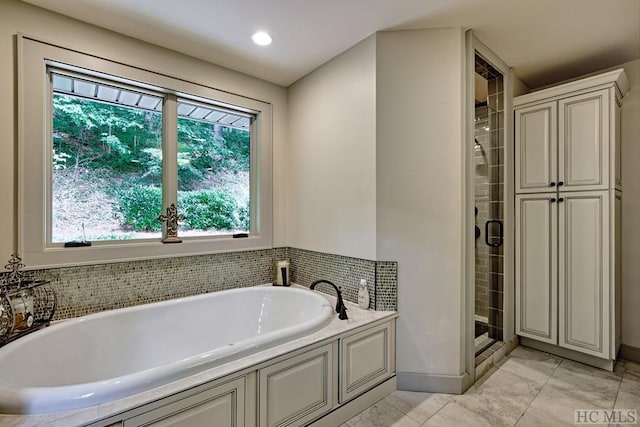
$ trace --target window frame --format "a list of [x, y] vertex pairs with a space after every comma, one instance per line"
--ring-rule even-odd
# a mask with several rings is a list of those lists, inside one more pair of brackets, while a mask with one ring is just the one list
[[[54, 147], [52, 122], [53, 114], [53, 98], [55, 94], [52, 84], [53, 80], [51, 76], [54, 74], [86, 81], [97, 84], [102, 84], [126, 90], [133, 91], [161, 98], [162, 108], [159, 112], [163, 117], [163, 135], [162, 148], [163, 152], [162, 173], [162, 206], [167, 206], [164, 200], [171, 202], [174, 198], [165, 198], [165, 190], [167, 183], [165, 179], [166, 169], [171, 167], [170, 163], [165, 167], [164, 155], [165, 151], [165, 118], [165, 108], [169, 95], [163, 91], [158, 89], [141, 88], [137, 86], [114, 81], [104, 76], [91, 76], [75, 71], [68, 70], [65, 65], [46, 60], [47, 87], [46, 124], [46, 132], [43, 143], [45, 152], [51, 153]], [[53, 166], [51, 161], [45, 161], [45, 195], [44, 218], [45, 222], [44, 237], [44, 248], [63, 248], [65, 242], [54, 242], [52, 237], [53, 231], [53, 180], [48, 178], [53, 175]], [[134, 243], [157, 240], [157, 238], [151, 237], [138, 239], [122, 239], [126, 242]], [[116, 240], [92, 241], [92, 245], [102, 245], [117, 241]], [[161, 238], [166, 231], [163, 223], [160, 233]], [[71, 94], [60, 92], [66, 96], [76, 96]], [[77, 97], [83, 99], [92, 99]]]
[[[119, 262], [132, 260], [194, 255], [222, 252], [271, 248], [273, 240], [272, 226], [273, 222], [272, 203], [273, 186], [272, 169], [272, 104], [201, 84], [56, 46], [19, 35], [18, 43], [18, 250], [29, 267], [50, 267]], [[247, 238], [235, 238], [231, 235], [221, 235], [181, 237], [181, 244], [164, 244], [156, 238], [103, 241], [93, 241], [91, 247], [65, 248], [63, 243], [50, 243], [51, 223], [51, 208], [52, 88], [48, 68], [98, 81], [103, 81], [163, 96], [163, 208], [177, 201], [177, 100], [191, 101], [253, 115], [255, 119], [251, 120], [250, 194], [251, 200], [251, 230]]]

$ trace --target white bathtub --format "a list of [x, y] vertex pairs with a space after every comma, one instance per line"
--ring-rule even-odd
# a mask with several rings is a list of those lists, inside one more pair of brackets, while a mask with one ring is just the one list
[[208, 294], [104, 312], [62, 322], [17, 340], [0, 349], [0, 413], [33, 414], [81, 408], [107, 402], [155, 387], [243, 356], [320, 330], [333, 319], [333, 309], [328, 300], [320, 294], [301, 289], [276, 287], [252, 287]]

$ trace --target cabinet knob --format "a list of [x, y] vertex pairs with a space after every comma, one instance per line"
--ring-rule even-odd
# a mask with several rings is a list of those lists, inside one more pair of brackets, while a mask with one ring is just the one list
[[549, 185], [551, 187], [553, 187], [557, 184], [555, 182], [551, 182]]
[[564, 201], [564, 197], [563, 199], [562, 197], [558, 199], [559, 204], [560, 203]]
[[564, 182], [563, 181], [559, 181], [558, 184], [558, 186], [563, 186], [564, 184]]
[[555, 198], [551, 198], [548, 200], [552, 203], [556, 202], [556, 199]]

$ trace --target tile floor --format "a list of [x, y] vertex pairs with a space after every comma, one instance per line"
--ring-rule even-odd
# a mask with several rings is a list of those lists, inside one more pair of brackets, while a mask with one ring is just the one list
[[362, 427], [479, 426], [496, 427], [501, 426], [538, 427], [573, 426], [574, 409], [636, 409], [640, 415], [640, 364], [621, 360], [613, 373], [598, 369], [532, 349], [520, 346], [495, 366], [463, 395], [454, 395], [397, 391], [345, 423], [342, 427]]

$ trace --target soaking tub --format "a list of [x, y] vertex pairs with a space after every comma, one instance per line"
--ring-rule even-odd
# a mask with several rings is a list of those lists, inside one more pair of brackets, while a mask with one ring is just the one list
[[62, 322], [17, 340], [0, 349], [0, 413], [33, 414], [81, 408], [100, 404], [156, 387], [232, 360], [320, 330], [332, 320], [334, 312], [330, 303], [322, 294], [303, 289], [261, 286], [219, 292], [104, 312]]

